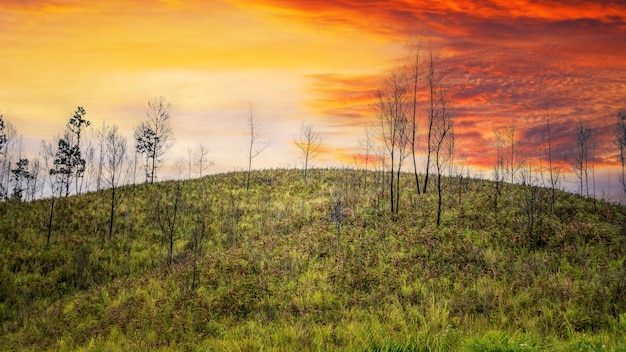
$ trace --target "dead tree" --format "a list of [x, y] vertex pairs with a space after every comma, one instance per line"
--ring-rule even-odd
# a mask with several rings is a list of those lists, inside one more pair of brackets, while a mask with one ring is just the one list
[[259, 130], [259, 126], [255, 119], [255, 112], [251, 103], [247, 122], [249, 130], [249, 137], [248, 160], [248, 166], [246, 184], [246, 190], [249, 190], [251, 171], [252, 161], [272, 143], [268, 141], [259, 140], [262, 134]]
[[[168, 245], [168, 257], [167, 262], [170, 267], [173, 263], [173, 253], [174, 243], [178, 236], [179, 218], [179, 214], [181, 198], [181, 192], [180, 181], [176, 181], [172, 189], [170, 189], [170, 185], [166, 184], [162, 186], [165, 187], [165, 191], [162, 195], [159, 191], [157, 195], [156, 208], [155, 206], [156, 216], [156, 221]], [[175, 194], [170, 194], [172, 190]]]
[[439, 87], [439, 108], [433, 128], [435, 164], [437, 173], [437, 187], [438, 201], [436, 225], [440, 226], [442, 207], [442, 175], [445, 168], [452, 160], [454, 142], [453, 123], [450, 112], [448, 102], [447, 91]]
[[394, 72], [385, 79], [383, 86], [377, 93], [378, 100], [377, 111], [379, 126], [379, 133], [384, 144], [390, 162], [389, 167], [389, 186], [390, 206], [391, 212], [394, 216], [398, 214], [400, 195], [400, 178], [402, 165], [407, 154], [406, 149], [410, 138], [408, 117], [407, 110], [408, 91], [406, 85], [406, 76], [402, 73]]
[[552, 150], [552, 143], [551, 128], [549, 112], [549, 106], [546, 110], [546, 120], [547, 142], [548, 143], [546, 152], [548, 161], [549, 177], [550, 186], [551, 190], [551, 209], [554, 213], [554, 208], [556, 201], [556, 189], [559, 183], [560, 178], [561, 168], [554, 165]]
[[109, 226], [108, 236], [109, 240], [112, 238], [115, 221], [115, 209], [119, 206], [121, 199], [118, 194], [120, 185], [125, 183], [127, 175], [126, 169], [127, 157], [127, 142], [125, 138], [119, 134], [117, 126], [114, 126], [107, 131], [105, 139], [105, 150], [106, 154], [104, 167], [105, 175], [105, 179], [111, 191]]
[[433, 132], [438, 115], [440, 112], [440, 100], [437, 95], [442, 81], [445, 78], [446, 74], [445, 70], [441, 70], [436, 67], [435, 59], [431, 49], [430, 57], [425, 78], [428, 90], [429, 102], [427, 112], [427, 156], [424, 180], [424, 184], [422, 189], [422, 193], [427, 193], [427, 190], [430, 173], [430, 168], [432, 163], [434, 148], [436, 144]]
[[494, 190], [494, 213], [496, 216], [496, 221], [498, 218], [497, 216], [498, 212], [499, 202], [499, 198], [501, 194], [501, 183], [503, 182], [505, 175], [504, 152], [504, 143], [503, 138], [499, 130], [494, 128], [495, 146], [496, 154], [496, 158], [493, 169], [493, 176], [495, 189]]
[[416, 43], [410, 44], [409, 49], [410, 55], [409, 76], [411, 87], [412, 110], [411, 127], [411, 135], [410, 142], [412, 159], [414, 175], [417, 193], [420, 194], [420, 186], [416, 158], [417, 136], [417, 131], [418, 127], [417, 120], [417, 107], [418, 85], [420, 77], [420, 71], [419, 67], [420, 63], [420, 55], [422, 43], [422, 37], [421, 34]]
[[616, 137], [615, 142], [617, 146], [618, 146], [621, 164], [621, 169], [620, 182], [623, 190], [626, 195], [626, 177], [625, 173], [626, 165], [626, 110], [618, 112], [617, 118], [616, 131]]
[[583, 125], [583, 121], [580, 121], [576, 128], [576, 151], [571, 163], [573, 170], [579, 181], [579, 191], [580, 195], [584, 195], [584, 186], [587, 185], [587, 196], [589, 195], [588, 178], [589, 148], [589, 142], [592, 135], [591, 127]]
[[306, 184], [307, 181], [307, 172], [311, 162], [316, 158], [319, 153], [321, 145], [321, 137], [312, 124], [303, 122], [300, 127], [300, 133], [298, 139], [294, 138], [294, 143], [302, 153], [303, 167], [303, 177]]
[[211, 164], [211, 162], [207, 160], [207, 156], [209, 152], [209, 149], [202, 144], [200, 144], [197, 149], [195, 153], [195, 162], [197, 170], [198, 177], [202, 177], [204, 172], [207, 171], [208, 168]]

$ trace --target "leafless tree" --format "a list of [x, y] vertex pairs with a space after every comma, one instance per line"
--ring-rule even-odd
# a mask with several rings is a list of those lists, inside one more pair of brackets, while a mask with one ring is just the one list
[[496, 215], [496, 220], [497, 218], [498, 209], [499, 203], [499, 199], [501, 192], [501, 184], [505, 177], [505, 170], [504, 155], [505, 143], [503, 137], [499, 129], [494, 128], [495, 145], [496, 155], [496, 159], [494, 165], [493, 172], [493, 176], [495, 188], [494, 197], [494, 212]]
[[49, 172], [54, 168], [53, 162], [55, 155], [54, 149], [51, 143], [42, 140], [41, 145], [40, 155], [43, 159], [45, 169], [48, 171], [48, 184], [51, 193], [50, 202], [50, 209], [47, 227], [47, 232], [46, 247], [49, 247], [53, 225], [53, 218], [57, 191], [61, 196], [62, 188], [62, 184], [60, 175]]
[[621, 164], [621, 169], [620, 182], [623, 190], [626, 194], [626, 173], [625, 175], [626, 167], [626, 110], [618, 112], [617, 116], [616, 133], [615, 143], [618, 146]]
[[14, 161], [14, 151], [17, 138], [17, 132], [11, 123], [3, 119], [2, 115], [0, 115], [0, 200], [4, 200], [8, 198], [9, 194], [11, 173], [11, 165]]
[[575, 174], [579, 181], [579, 191], [580, 195], [584, 195], [584, 187], [586, 183], [586, 191], [588, 197], [589, 195], [588, 177], [589, 149], [589, 141], [592, 136], [592, 132], [591, 128], [583, 124], [582, 120], [580, 120], [576, 128], [576, 151], [571, 164]]
[[105, 180], [110, 188], [111, 194], [109, 228], [108, 234], [110, 239], [112, 238], [115, 221], [115, 211], [121, 202], [121, 198], [118, 194], [118, 187], [125, 183], [128, 175], [127, 170], [127, 142], [125, 138], [119, 134], [117, 126], [113, 126], [107, 131], [105, 139], [105, 149], [106, 155], [104, 167], [105, 175]]
[[523, 167], [524, 163], [520, 158], [517, 151], [521, 143], [517, 135], [516, 125], [512, 124], [504, 128], [503, 132], [506, 144], [508, 148], [508, 152], [505, 159], [505, 163], [506, 171], [510, 179], [511, 184], [515, 182], [517, 172]]
[[298, 138], [294, 138], [294, 144], [299, 148], [302, 153], [303, 168], [303, 177], [305, 182], [307, 182], [307, 174], [310, 163], [318, 156], [321, 145], [321, 137], [312, 124], [303, 122], [300, 127], [300, 133]]
[[195, 162], [197, 170], [198, 176], [198, 177], [202, 177], [204, 173], [212, 163], [206, 159], [209, 152], [208, 148], [202, 144], [200, 144], [196, 150], [195, 155]]
[[552, 150], [552, 143], [551, 128], [549, 110], [549, 105], [546, 109], [546, 120], [547, 142], [548, 143], [546, 152], [548, 160], [549, 179], [551, 191], [551, 208], [553, 212], [556, 201], [556, 189], [559, 183], [560, 179], [561, 168], [554, 165]]
[[[176, 181], [173, 185], [173, 187], [168, 183], [162, 185], [164, 192], [158, 191], [155, 210], [156, 221], [162, 233], [168, 244], [168, 264], [170, 267], [173, 263], [173, 253], [174, 243], [178, 237], [179, 219], [179, 215], [181, 204], [181, 190], [180, 181]], [[170, 194], [171, 191], [175, 194]]]
[[185, 167], [185, 165], [186, 161], [184, 157], [180, 157], [178, 158], [177, 158], [174, 164], [174, 166], [177, 172], [177, 180], [181, 180]]
[[364, 167], [365, 171], [369, 171], [370, 162], [372, 161], [374, 145], [374, 132], [370, 125], [365, 127], [365, 139], [360, 140], [359, 143], [360, 148], [363, 152], [364, 160], [365, 164]]
[[248, 117], [247, 122], [249, 130], [249, 137], [248, 160], [248, 167], [246, 183], [246, 190], [249, 190], [251, 172], [253, 159], [255, 158], [268, 147], [272, 143], [268, 140], [259, 140], [262, 136], [258, 123], [255, 120], [256, 115], [253, 108], [252, 104], [250, 104]]
[[416, 160], [417, 134], [418, 125], [417, 120], [417, 107], [418, 85], [420, 77], [420, 56], [422, 44], [422, 36], [421, 33], [417, 40], [413, 43], [409, 43], [409, 53], [410, 57], [409, 72], [409, 76], [411, 88], [412, 117], [411, 120], [411, 136], [410, 141], [412, 159], [417, 193], [420, 194], [420, 186]]
[[437, 189], [438, 199], [437, 218], [436, 223], [438, 228], [440, 225], [442, 206], [442, 177], [443, 171], [452, 160], [454, 144], [454, 140], [453, 121], [450, 112], [448, 100], [447, 91], [439, 86], [438, 99], [440, 108], [433, 126], [434, 148], [435, 163], [437, 174]]
[[397, 216], [400, 196], [400, 182], [401, 168], [406, 155], [406, 148], [409, 142], [410, 136], [408, 116], [407, 110], [408, 92], [406, 85], [406, 76], [401, 72], [392, 72], [385, 80], [382, 88], [378, 90], [377, 94], [378, 102], [377, 107], [376, 105], [379, 124], [379, 132], [382, 140], [383, 140], [390, 163], [390, 176], [389, 181], [390, 203], [391, 213]]
[[436, 143], [434, 140], [433, 130], [441, 110], [440, 101], [438, 98], [438, 91], [442, 81], [448, 72], [437, 67], [432, 49], [431, 49], [425, 78], [428, 90], [429, 102], [427, 112], [427, 155], [424, 182], [422, 193], [427, 193], [427, 190], [434, 149]]
[[153, 99], [148, 102], [148, 110], [146, 114], [146, 120], [142, 122], [135, 129], [134, 135], [136, 143], [136, 151], [144, 156], [144, 167], [146, 175], [146, 182], [154, 183], [156, 176], [156, 171], [162, 162], [165, 154], [173, 145], [173, 132], [170, 125], [170, 112], [171, 104], [167, 103], [163, 97], [159, 97]]

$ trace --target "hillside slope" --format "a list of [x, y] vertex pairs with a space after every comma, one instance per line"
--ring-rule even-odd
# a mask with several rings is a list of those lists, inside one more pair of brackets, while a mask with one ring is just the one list
[[245, 191], [245, 173], [220, 174], [195, 180], [122, 187], [122, 203], [117, 209], [113, 235], [108, 237], [110, 191], [56, 199], [50, 243], [46, 245], [51, 200], [0, 204], [0, 348], [4, 350], [394, 350], [435, 351], [626, 350], [626, 245], [624, 208], [558, 191], [553, 210], [549, 189], [502, 184], [496, 208], [494, 183], [480, 180], [452, 178], [444, 180], [444, 208], [441, 228], [435, 226], [436, 194], [416, 195], [410, 176], [405, 174], [399, 216], [391, 217], [378, 173], [349, 170], [312, 170], [305, 185], [298, 170], [255, 171], [250, 191]]

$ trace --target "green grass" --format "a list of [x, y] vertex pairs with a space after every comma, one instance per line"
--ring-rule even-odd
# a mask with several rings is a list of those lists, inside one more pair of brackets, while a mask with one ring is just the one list
[[[171, 267], [167, 265], [168, 242], [157, 223], [174, 203], [174, 182], [120, 188], [124, 200], [117, 213], [115, 235], [108, 239], [107, 191], [56, 200], [51, 246], [46, 247], [49, 199], [28, 203], [0, 203], [0, 350], [80, 350], [87, 351], [136, 350], [213, 350], [498, 351], [626, 351], [626, 245], [624, 208], [559, 191], [554, 212], [550, 211], [550, 190], [538, 189], [533, 212], [533, 227], [529, 227], [526, 197], [531, 190], [518, 185], [504, 185], [497, 214], [493, 206], [494, 185], [487, 181], [465, 179], [459, 199], [458, 179], [446, 179], [442, 227], [435, 227], [436, 195], [415, 194], [410, 175], [405, 175], [400, 213], [395, 220], [388, 212], [388, 203], [376, 186], [380, 175], [352, 170], [312, 170], [306, 185], [298, 170], [254, 171], [250, 192], [245, 192], [245, 173], [229, 173], [182, 182]], [[340, 198], [345, 217], [339, 234], [331, 216], [332, 201]]]

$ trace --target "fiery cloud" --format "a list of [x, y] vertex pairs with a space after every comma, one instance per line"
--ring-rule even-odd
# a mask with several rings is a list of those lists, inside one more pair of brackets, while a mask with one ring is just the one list
[[[296, 21], [308, 21], [312, 27], [335, 26], [355, 27], [392, 40], [403, 40], [420, 31], [425, 37], [424, 53], [431, 49], [439, 56], [438, 63], [448, 70], [447, 84], [450, 90], [456, 123], [457, 149], [473, 165], [488, 167], [493, 164], [493, 129], [516, 125], [522, 145], [521, 151], [528, 160], [536, 161], [542, 157], [547, 138], [545, 130], [545, 115], [550, 114], [553, 149], [560, 161], [566, 163], [573, 145], [576, 125], [581, 121], [593, 128], [596, 163], [607, 167], [617, 163], [612, 133], [617, 111], [626, 107], [626, 46], [619, 45], [626, 42], [626, 6], [622, 2], [564, 1], [533, 2], [529, 1], [448, 1], [444, 2], [408, 1], [358, 1], [354, 0], [306, 2], [282, 0], [266, 0], [266, 4], [291, 10], [282, 14]], [[310, 77], [312, 90], [318, 97], [308, 104], [310, 108], [341, 126], [362, 126], [375, 115], [370, 107], [381, 78], [327, 74]], [[383, 77], [388, 67], [379, 69], [379, 77]], [[396, 69], [401, 69], [403, 62], [396, 62]]]
[[[268, 166], [294, 157], [290, 140], [301, 120], [313, 122], [324, 135], [324, 160], [347, 162], [359, 153], [356, 142], [364, 136], [363, 127], [372, 123], [376, 91], [387, 73], [406, 65], [406, 42], [420, 34], [424, 37], [423, 63], [429, 50], [436, 54], [437, 64], [448, 72], [445, 82], [450, 94], [457, 135], [457, 153], [472, 166], [490, 168], [493, 163], [493, 129], [516, 125], [526, 159], [537, 162], [546, 146], [545, 115], [550, 116], [553, 143], [558, 161], [566, 165], [577, 123], [581, 121], [594, 129], [596, 165], [615, 166], [617, 162], [612, 132], [617, 112], [626, 107], [626, 36], [626, 5], [621, 1], [518, 0], [433, 1], [419, 0], [332, 0], [304, 1], [288, 0], [150, 1], [4, 0], [0, 14], [0, 74], [6, 89], [0, 90], [0, 112], [26, 136], [32, 133], [37, 141], [59, 132], [74, 107], [84, 104], [95, 125], [112, 120], [128, 131], [143, 117], [146, 99], [160, 94], [169, 99], [180, 122], [178, 139], [185, 147], [199, 143], [219, 131], [210, 148], [245, 155], [231, 136], [244, 135], [247, 104], [254, 101], [277, 143], [268, 154]], [[425, 104], [421, 104], [418, 116], [420, 126], [424, 126]], [[223, 171], [238, 167], [228, 164]]]

